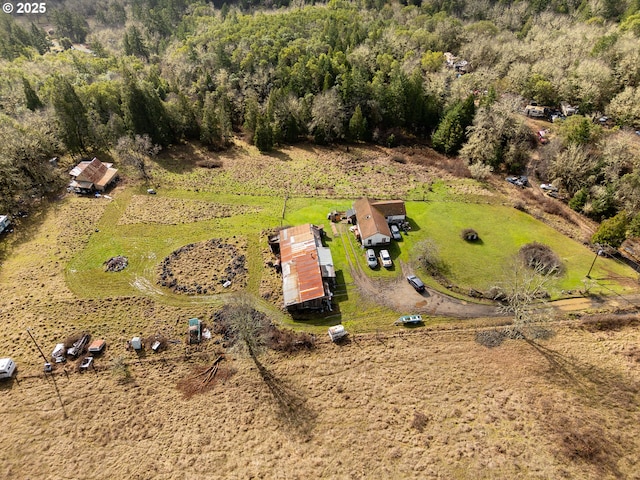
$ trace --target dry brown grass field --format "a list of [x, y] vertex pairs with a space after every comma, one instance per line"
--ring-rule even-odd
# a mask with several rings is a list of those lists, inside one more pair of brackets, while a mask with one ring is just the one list
[[[476, 332], [496, 325], [496, 320], [433, 321], [418, 329], [389, 329], [354, 335], [338, 346], [320, 336], [315, 349], [291, 354], [266, 352], [257, 364], [216, 337], [198, 346], [185, 346], [185, 319], [196, 316], [211, 328], [216, 310], [227, 296], [165, 297], [139, 289], [139, 295], [79, 297], [69, 285], [69, 264], [105, 226], [104, 212], [123, 218], [175, 223], [184, 219], [176, 211], [214, 223], [231, 211], [221, 201], [219, 210], [209, 211], [196, 201], [155, 199], [150, 202], [171, 204], [171, 217], [164, 217], [132, 193], [132, 184], [123, 184], [110, 193], [115, 200], [68, 197], [53, 203], [27, 221], [7, 241], [0, 270], [0, 356], [12, 356], [20, 366], [16, 380], [0, 383], [0, 479], [294, 479], [298, 478], [537, 479], [640, 479], [640, 336], [635, 305], [629, 304], [629, 317], [559, 317], [551, 326], [556, 335], [543, 341], [508, 340], [491, 349], [477, 343]], [[273, 177], [276, 189], [291, 189], [282, 178], [286, 160], [236, 151], [222, 158], [224, 168], [178, 172], [171, 159], [164, 159], [150, 170], [158, 184], [190, 189], [214, 189], [230, 179], [260, 191]], [[392, 194], [374, 180], [404, 172], [410, 185], [399, 188], [404, 194], [441, 175], [448, 182], [455, 178], [433, 166], [439, 158], [412, 160], [423, 153], [405, 154], [406, 164], [390, 159], [380, 148], [357, 153], [372, 160], [361, 164], [372, 182], [368, 193]], [[42, 374], [42, 360], [25, 329], [29, 328], [47, 356], [54, 344], [82, 330], [108, 340], [107, 352], [95, 359], [96, 368], [79, 374], [76, 361], [69, 361], [51, 376]], [[179, 386], [200, 381], [196, 374], [212, 364], [222, 351], [221, 374], [201, 392], [190, 397]], [[164, 352], [139, 354], [127, 349], [127, 341], [136, 334], [148, 339], [157, 334], [170, 340]], [[255, 181], [240, 175], [256, 157], [267, 174]], [[469, 195], [501, 198], [498, 192], [462, 182], [455, 185], [470, 189]], [[327, 171], [341, 171], [346, 161], [336, 152], [327, 156]], [[247, 290], [257, 295], [271, 277], [267, 273], [248, 283]], [[287, 149], [283, 155], [322, 155], [303, 147]], [[310, 194], [316, 187], [311, 180], [295, 194]], [[312, 167], [300, 165], [294, 174], [304, 177]], [[347, 183], [337, 185], [335, 194], [345, 194]], [[142, 214], [123, 198], [147, 208]], [[180, 155], [206, 156], [186, 149]]]

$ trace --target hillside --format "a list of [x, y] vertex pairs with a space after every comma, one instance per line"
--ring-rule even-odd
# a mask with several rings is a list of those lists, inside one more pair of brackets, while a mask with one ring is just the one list
[[[271, 272], [260, 256], [266, 245], [260, 229], [280, 224], [284, 196], [288, 196], [285, 220], [324, 219], [332, 205], [347, 203], [346, 193], [385, 196], [397, 192], [415, 200], [409, 204], [419, 227], [400, 246], [408, 266], [417, 267], [409, 254], [414, 241], [434, 230], [419, 213], [436, 223], [437, 215], [426, 208], [466, 208], [479, 219], [485, 207], [491, 217], [516, 209], [499, 205], [519, 190], [503, 181], [495, 185], [482, 185], [442, 170], [441, 157], [429, 150], [405, 151], [405, 163], [398, 162], [397, 151], [363, 146], [348, 151], [307, 146], [288, 148], [276, 156], [260, 156], [254, 148], [239, 142], [233, 151], [220, 155], [199, 150], [168, 153], [147, 165], [157, 195], [146, 194], [143, 184], [129, 177], [104, 198], [67, 196], [45, 207], [38, 218], [27, 217], [8, 241], [0, 274], [1, 352], [17, 359], [18, 378], [1, 384], [5, 427], [0, 433], [4, 447], [0, 468], [4, 478], [49, 478], [60, 475], [72, 478], [171, 478], [294, 478], [311, 476], [329, 478], [634, 478], [640, 451], [635, 430], [640, 399], [638, 368], [638, 329], [634, 314], [583, 314], [580, 310], [635, 312], [638, 295], [617, 294], [562, 300], [547, 315], [545, 339], [526, 341], [495, 336], [509, 318], [451, 320], [442, 302], [452, 301], [435, 290], [425, 298], [411, 291], [399, 270], [370, 272], [351, 269], [345, 257], [335, 256], [344, 283], [334, 312], [300, 321], [278, 309], [277, 298], [260, 297]], [[179, 295], [157, 284], [157, 264], [179, 246], [217, 237], [232, 244], [247, 254], [248, 275], [243, 288], [276, 324], [317, 334], [316, 348], [292, 353], [267, 352], [254, 362], [217, 331], [220, 311], [236, 301], [235, 294]], [[53, 377], [42, 374], [42, 359], [26, 332], [27, 327], [46, 354], [81, 330], [107, 340], [107, 350], [94, 361], [95, 368], [79, 374], [80, 359], [55, 365]], [[594, 293], [637, 291], [633, 273], [602, 257], [593, 269]], [[186, 321], [198, 316], [213, 332], [213, 339], [198, 345], [185, 346]], [[391, 325], [408, 308], [431, 310], [423, 326], [409, 330]], [[326, 326], [341, 321], [351, 333], [346, 344], [331, 344], [326, 336]], [[130, 263], [122, 272], [104, 272], [103, 262], [114, 254], [126, 254]], [[223, 352], [221, 373], [208, 385], [199, 374]], [[558, 235], [532, 217], [522, 232]], [[136, 334], [147, 341], [145, 352], [135, 353], [126, 343]], [[486, 305], [457, 300], [461, 312], [489, 311]], [[197, 264], [213, 268], [224, 258], [205, 254]], [[262, 177], [246, 177], [246, 165], [260, 161]], [[152, 338], [164, 338], [164, 350], [155, 354], [150, 348]], [[282, 182], [282, 168], [295, 172], [296, 183]], [[196, 163], [215, 156], [218, 168], [197, 167]], [[328, 235], [333, 253], [342, 250], [341, 238]], [[376, 289], [373, 296], [356, 277], [363, 275]], [[583, 248], [586, 269], [593, 258], [591, 252]], [[341, 185], [330, 172], [343, 172]], [[194, 162], [184, 170], [183, 154]], [[397, 303], [383, 301], [389, 291]]]

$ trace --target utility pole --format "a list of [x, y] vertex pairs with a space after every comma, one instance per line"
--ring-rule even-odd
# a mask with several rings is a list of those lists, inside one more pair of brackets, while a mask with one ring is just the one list
[[596, 254], [592, 263], [586, 276], [587, 279], [591, 279], [590, 274], [597, 258], [603, 253], [603, 249], [599, 249]]
[[45, 361], [45, 363], [48, 363], [48, 360], [41, 349], [37, 343], [35, 339], [31, 333], [29, 328], [26, 329], [26, 330], [33, 342], [42, 356]]
[[[54, 389], [60, 402], [64, 417], [66, 420], [67, 416], [66, 411], [64, 407], [64, 403], [61, 397], [59, 390], [55, 381], [55, 376], [52, 374], [50, 374], [50, 377], [53, 382]], [[39, 346], [31, 333], [29, 328], [26, 328], [27, 332], [40, 353], [45, 361], [45, 366], [49, 364], [48, 360]], [[47, 373], [46, 369], [45, 373]]]

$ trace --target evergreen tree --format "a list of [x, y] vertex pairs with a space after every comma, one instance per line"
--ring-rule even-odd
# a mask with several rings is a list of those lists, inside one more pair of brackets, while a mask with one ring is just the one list
[[165, 146], [169, 145], [173, 139], [173, 133], [170, 126], [170, 120], [165, 107], [162, 101], [155, 90], [148, 84], [138, 85], [137, 81], [129, 76], [129, 74], [124, 74], [128, 77], [123, 84], [122, 101], [122, 107], [125, 123], [130, 133], [141, 135], [148, 134], [154, 144]]
[[213, 93], [207, 93], [203, 107], [202, 114], [202, 118], [200, 132], [200, 140], [210, 148], [217, 149], [221, 148], [223, 142], [222, 135], [222, 130], [220, 120], [218, 117], [216, 106], [215, 97]]
[[362, 112], [360, 105], [357, 105], [353, 114], [349, 122], [349, 135], [352, 140], [361, 141], [366, 139], [367, 133], [367, 121]]
[[254, 136], [254, 144], [262, 154], [263, 153], [271, 151], [273, 147], [273, 136], [271, 126], [268, 121], [267, 115], [260, 114], [257, 118], [255, 135]]
[[23, 88], [25, 96], [27, 108], [32, 111], [43, 107], [43, 104], [35, 91], [28, 80], [24, 77], [22, 78], [23, 84]]
[[449, 110], [438, 126], [432, 137], [432, 143], [434, 148], [439, 151], [448, 155], [456, 154], [463, 144], [466, 138], [466, 128], [472, 124], [475, 111], [474, 96], [469, 96], [466, 100], [455, 105]]
[[58, 76], [55, 79], [57, 87], [52, 96], [52, 102], [60, 128], [62, 140], [71, 153], [78, 153], [87, 151], [85, 140], [89, 136], [87, 111], [77, 94], [73, 86], [64, 78]]
[[46, 33], [41, 29], [37, 27], [33, 22], [31, 25], [31, 30], [32, 44], [37, 50], [40, 55], [42, 55], [49, 51], [52, 44], [47, 37]]
[[148, 60], [149, 56], [149, 51], [142, 38], [142, 34], [136, 26], [132, 25], [125, 31], [123, 41], [123, 47], [126, 55], [134, 55]]
[[255, 132], [257, 124], [257, 119], [259, 115], [259, 106], [255, 92], [250, 92], [247, 97], [245, 103], [245, 107], [244, 122], [243, 127], [249, 136], [253, 139]]

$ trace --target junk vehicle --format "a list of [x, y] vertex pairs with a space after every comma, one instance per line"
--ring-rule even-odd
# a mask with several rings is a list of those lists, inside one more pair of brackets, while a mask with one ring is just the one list
[[348, 333], [346, 330], [343, 325], [334, 325], [336, 326], [329, 327], [328, 332], [330, 339], [334, 342], [346, 336]]

